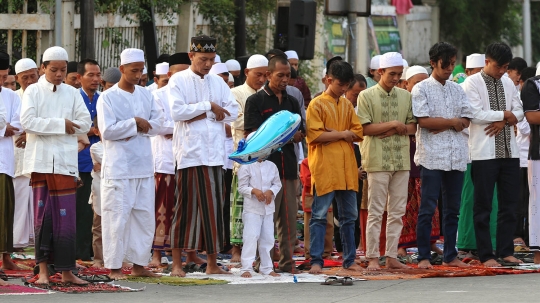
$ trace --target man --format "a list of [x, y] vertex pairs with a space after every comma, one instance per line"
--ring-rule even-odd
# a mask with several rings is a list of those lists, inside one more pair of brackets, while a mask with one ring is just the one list
[[479, 54], [475, 53], [468, 56], [467, 57], [466, 64], [466, 68], [465, 72], [467, 76], [468, 77], [480, 72], [485, 65], [485, 55], [483, 54]]
[[69, 85], [77, 89], [81, 89], [81, 84], [79, 78], [77, 77], [78, 73], [77, 70], [78, 66], [78, 62], [74, 61], [70, 61], [72, 62], [68, 62], [66, 78], [65, 77], [64, 83]]
[[516, 87], [518, 87], [521, 74], [523, 70], [523, 69], [527, 68], [527, 63], [523, 58], [519, 57], [514, 57], [510, 62], [508, 66], [507, 74], [509, 78], [513, 81]]
[[156, 75], [157, 67], [158, 64], [167, 63], [169, 62], [170, 55], [168, 54], [161, 54], [156, 60], [156, 68], [154, 71], [154, 77], [151, 79], [155, 81], [154, 82], [147, 87], [145, 88], [151, 92], [155, 91], [157, 89], [158, 85], [154, 79]]
[[161, 130], [162, 116], [150, 93], [142, 87], [137, 86], [144, 68], [144, 54], [142, 50], [132, 48], [122, 51], [120, 69], [122, 76], [119, 83], [100, 95], [97, 103], [98, 123], [104, 147], [104, 156], [101, 169], [101, 195], [103, 254], [105, 267], [111, 269], [110, 278], [115, 279], [126, 278], [121, 269], [122, 262], [126, 260], [133, 263], [132, 276], [144, 276], [153, 277], [158, 276], [144, 268], [148, 263], [155, 228], [154, 205], [155, 192], [153, 175], [154, 173], [150, 137], [155, 135]]
[[[2, 265], [0, 269], [9, 270], [17, 270], [21, 269], [12, 262], [10, 255], [14, 250], [13, 235], [14, 237], [14, 218], [15, 198], [13, 181], [15, 170], [15, 165], [13, 141], [12, 137], [21, 133], [22, 129], [19, 118], [20, 108], [20, 99], [14, 91], [5, 87], [0, 87], [0, 104], [2, 114], [0, 116], [0, 153], [2, 156], [0, 158], [0, 204], [1, 219], [0, 232], [0, 252], [2, 255]], [[9, 69], [9, 54], [0, 51], [0, 80], [5, 81], [8, 75]]]
[[[178, 196], [171, 232], [171, 246], [173, 250], [173, 259], [181, 260], [181, 249], [203, 250], [207, 252], [206, 274], [226, 274], [217, 264], [217, 253], [222, 250], [225, 241], [222, 210], [224, 197], [223, 170], [225, 156], [225, 124], [236, 120], [238, 107], [228, 87], [219, 76], [208, 74], [216, 57], [216, 39], [208, 36], [198, 36], [191, 39], [190, 53], [191, 67], [172, 76], [169, 82], [169, 91], [168, 98], [171, 109], [171, 115], [175, 123], [173, 138], [173, 150], [175, 155], [177, 171], [176, 175]], [[181, 262], [174, 262], [171, 275], [184, 275]]]
[[17, 84], [15, 76], [16, 76], [15, 71], [10, 65], [9, 67], [9, 71], [7, 76], [2, 86], [9, 89], [13, 91], [16, 91], [16, 84]]
[[[26, 144], [26, 133], [23, 131], [18, 137], [14, 136], [15, 154], [15, 176], [13, 181], [15, 196], [14, 235], [14, 247], [19, 249], [28, 247], [30, 240], [34, 234], [34, 210], [32, 188], [30, 185], [30, 178], [22, 174], [24, 163], [24, 148]], [[15, 92], [21, 100], [24, 92], [28, 87], [38, 81], [38, 71], [36, 63], [32, 59], [26, 58], [18, 60], [15, 66], [16, 79], [19, 84], [20, 89]]]
[[[244, 136], [244, 117], [245, 105], [247, 98], [254, 94], [263, 87], [267, 79], [268, 59], [264, 56], [259, 54], [255, 54], [248, 59], [246, 68], [244, 72], [246, 79], [244, 84], [230, 90], [238, 104], [238, 117], [231, 125], [233, 141], [233, 152], [238, 148], [238, 143]], [[235, 163], [233, 169], [233, 173], [231, 189], [232, 193], [232, 203], [230, 211], [232, 224], [230, 230], [229, 236], [231, 244], [233, 245], [231, 262], [241, 262], [241, 250], [243, 230], [242, 216], [243, 208], [243, 197], [238, 191], [238, 181], [237, 172], [240, 165]], [[228, 228], [226, 226], [226, 237]]]
[[233, 74], [229, 72], [228, 80], [227, 84], [229, 87], [231, 89], [235, 87], [235, 80]]
[[[283, 272], [293, 272], [295, 268], [292, 258], [296, 237], [296, 216], [297, 210], [295, 181], [298, 177], [298, 168], [294, 145], [289, 143], [282, 147], [281, 152], [275, 153], [267, 158], [279, 168], [282, 187], [275, 200], [276, 208], [274, 216], [278, 236], [280, 256], [278, 268]], [[297, 100], [285, 92], [290, 76], [290, 65], [285, 57], [279, 55], [270, 58], [267, 72], [268, 82], [261, 90], [247, 99], [245, 108], [244, 125], [244, 130], [249, 133], [257, 130], [263, 122], [279, 111], [286, 110], [301, 116], [301, 111]], [[300, 142], [304, 137], [304, 124], [302, 120], [300, 129], [293, 137], [293, 143]]]
[[[76, 234], [76, 258], [85, 261], [90, 261], [92, 256], [92, 225], [94, 214], [92, 209], [92, 205], [88, 203], [90, 197], [92, 180], [91, 174], [93, 167], [93, 163], [90, 154], [90, 146], [99, 141], [99, 137], [94, 134], [94, 124], [87, 134], [90, 145], [78, 153], [78, 161], [79, 177], [82, 182], [82, 186], [77, 189], [76, 220], [77, 225]], [[96, 110], [96, 106], [99, 95], [98, 90], [101, 80], [101, 71], [97, 61], [90, 59], [85, 59], [78, 63], [77, 72], [77, 81], [81, 84], [80, 93], [87, 108], [92, 122], [97, 114]]]
[[236, 60], [234, 59], [230, 59], [225, 62], [229, 71], [233, 76], [234, 87], [242, 85], [241, 81], [242, 77], [241, 76], [241, 67], [240, 63]]
[[[311, 94], [309, 88], [306, 83], [304, 79], [302, 77], [298, 76], [296, 81], [295, 82], [294, 87], [298, 88], [301, 91], [306, 107], [308, 106], [310, 101], [311, 101]], [[291, 66], [291, 68], [295, 69], [296, 72], [298, 72], [299, 64], [299, 58], [297, 52], [293, 50], [290, 50], [285, 52], [285, 56], [286, 55]], [[305, 114], [304, 117], [305, 119]]]
[[122, 75], [120, 71], [117, 67], [110, 67], [106, 69], [102, 75], [101, 85], [102, 87], [102, 92], [106, 91], [117, 83], [118, 83]]
[[138, 84], [140, 86], [145, 88], [147, 84], [149, 79], [148, 75], [148, 71], [145, 65], [144, 68]]
[[225, 63], [215, 63], [212, 67], [209, 72], [209, 74], [212, 74], [217, 75], [222, 78], [224, 82], [228, 85], [228, 77], [229, 73], [227, 67]]
[[418, 262], [418, 268], [433, 268], [430, 262], [431, 256], [431, 241], [432, 219], [438, 204], [439, 195], [442, 188], [443, 200], [443, 220], [441, 224], [445, 238], [444, 247], [443, 266], [464, 267], [469, 266], [457, 258], [456, 241], [460, 203], [464, 173], [467, 167], [468, 149], [466, 139], [460, 132], [469, 126], [469, 121], [472, 117], [471, 109], [465, 93], [459, 84], [447, 80], [451, 75], [456, 62], [457, 48], [445, 42], [439, 42], [432, 46], [429, 52], [431, 66], [433, 71], [431, 77], [417, 84], [412, 91], [413, 112], [418, 121], [419, 128], [416, 137], [418, 147], [414, 156], [415, 164], [421, 168], [421, 201], [418, 215], [417, 234], [417, 242], [419, 251]]
[[371, 58], [370, 65], [367, 76], [369, 76], [365, 79], [367, 80], [367, 88], [370, 88], [376, 85], [380, 80], [381, 76], [378, 72], [379, 68], [381, 55], [375, 55], [375, 56]]
[[52, 260], [56, 271], [62, 271], [62, 282], [70, 282], [76, 284], [88, 284], [74, 275], [71, 270], [75, 269], [76, 204], [77, 168], [77, 136], [88, 133], [91, 124], [90, 115], [78, 90], [62, 83], [66, 75], [68, 56], [64, 48], [54, 46], [44, 51], [42, 67], [45, 74], [36, 84], [27, 87], [23, 96], [21, 114], [21, 124], [27, 133], [23, 174], [31, 174], [33, 197], [37, 207], [35, 217], [35, 255], [39, 270], [39, 278], [35, 283], [47, 285], [49, 281], [47, 263]]
[[396, 259], [399, 239], [403, 225], [402, 217], [405, 213], [407, 198], [407, 190], [410, 166], [409, 136], [416, 132], [416, 121], [413, 116], [412, 111], [411, 96], [409, 92], [395, 87], [403, 74], [403, 60], [401, 54], [394, 52], [389, 52], [380, 57], [380, 67], [377, 71], [381, 78], [378, 84], [360, 93], [358, 103], [358, 115], [364, 131], [364, 141], [361, 148], [363, 167], [368, 174], [368, 197], [367, 246], [366, 257], [369, 261], [368, 270], [379, 270], [379, 241], [383, 212], [387, 206], [386, 251], [386, 268], [407, 268]]
[[[486, 49], [486, 65], [481, 72], [469, 77], [463, 86], [472, 107], [473, 115], [471, 122], [469, 144], [472, 170], [471, 174], [474, 187], [474, 227], [476, 235], [477, 250], [480, 261], [487, 267], [495, 267], [503, 264], [516, 264], [522, 262], [513, 256], [514, 251], [513, 238], [516, 225], [516, 217], [515, 210], [519, 197], [517, 193], [519, 186], [519, 151], [517, 147], [513, 126], [522, 120], [524, 116], [519, 94], [513, 81], [507, 77], [503, 77], [512, 58], [512, 53], [510, 47], [503, 43], [492, 43]], [[495, 254], [494, 255], [490, 233], [490, 216], [495, 183], [499, 193], [498, 210], [497, 239]]]

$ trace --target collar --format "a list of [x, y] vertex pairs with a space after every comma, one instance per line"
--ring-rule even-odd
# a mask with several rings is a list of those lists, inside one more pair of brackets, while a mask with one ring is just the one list
[[202, 78], [191, 69], [191, 67], [187, 69], [187, 71], [188, 69], [192, 77], [195, 77], [200, 80], [206, 80], [206, 79], [208, 75], [209, 74], [203, 75], [203, 78]]
[[250, 86], [246, 83], [243, 84], [244, 88], [245, 89], [251, 93], [251, 94], [255, 94], [257, 91]]
[[53, 84], [48, 81], [45, 77], [45, 75], [43, 75], [38, 81], [40, 84], [49, 90], [53, 92], [57, 92], [59, 87], [62, 85], [58, 85], [58, 86], [55, 91], [55, 89], [56, 85]]
[[493, 77], [484, 72], [484, 69], [482, 69], [481, 72], [480, 72], [483, 78], [488, 80], [496, 82], [499, 81], [503, 81], [500, 79], [496, 79]]
[[386, 97], [386, 96], [390, 96], [395, 97], [396, 95], [396, 89], [397, 88], [393, 87], [390, 92], [387, 92], [378, 82], [375, 86], [379, 91], [379, 93]]
[[442, 87], [446, 87], [447, 82], [451, 81], [449, 80], [445, 80], [445, 84], [444, 85], [442, 84], [431, 75], [428, 79], [425, 79], [435, 84]]
[[[263, 89], [269, 96], [275, 96], [275, 93], [270, 89], [269, 85], [269, 81], [267, 81], [264, 86]], [[288, 94], [287, 94], [286, 90], [282, 90], [282, 97], [287, 97]]]
[[[90, 96], [88, 94], [82, 87], [78, 90], [80, 90], [80, 92], [88, 97]], [[99, 97], [99, 93], [100, 92], [96, 91], [93, 96], [93, 99], [96, 99], [96, 97]]]

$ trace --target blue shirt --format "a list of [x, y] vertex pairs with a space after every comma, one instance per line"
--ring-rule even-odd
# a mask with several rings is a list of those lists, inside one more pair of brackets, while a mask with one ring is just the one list
[[[90, 146], [93, 144], [100, 141], [100, 137], [93, 135], [88, 137], [91, 145], [78, 153], [78, 164], [79, 172], [89, 173], [92, 171], [93, 165], [92, 160], [90, 154]], [[92, 121], [96, 117], [97, 113], [96, 108], [97, 101], [99, 97], [99, 93], [97, 91], [94, 95], [91, 102], [85, 91], [80, 87], [80, 92], [88, 110], [90, 114]], [[93, 122], [91, 126], [94, 126]]]

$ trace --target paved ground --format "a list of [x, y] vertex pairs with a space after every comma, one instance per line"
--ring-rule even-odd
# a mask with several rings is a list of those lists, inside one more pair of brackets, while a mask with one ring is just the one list
[[[62, 294], [18, 296], [0, 296], [0, 302], [52, 302], [56, 303], [69, 302], [128, 302], [132, 303], [169, 302], [233, 302], [237, 303], [266, 302], [278, 303], [283, 302], [302, 302], [315, 303], [322, 302], [326, 303], [333, 302], [377, 302], [435, 302], [439, 303], [448, 302], [457, 303], [476, 302], [538, 302], [540, 297], [540, 274], [523, 274], [489, 277], [440, 278], [388, 281], [371, 281], [357, 282], [352, 286], [323, 286], [315, 283], [295, 284], [216, 285], [206, 286], [181, 287], [146, 284], [146, 291], [134, 293], [95, 294]], [[122, 282], [122, 286], [141, 287], [142, 284]]]

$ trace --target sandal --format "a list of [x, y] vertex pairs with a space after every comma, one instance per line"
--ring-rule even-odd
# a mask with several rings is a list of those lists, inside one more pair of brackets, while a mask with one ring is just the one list
[[497, 262], [502, 265], [501, 266], [505, 267], [509, 267], [520, 266], [518, 265], [522, 263], [507, 261], [502, 258], [500, 258], [496, 260], [498, 261]]
[[355, 281], [350, 277], [345, 277], [341, 279], [340, 279], [343, 286], [351, 286], [353, 285], [353, 281]]
[[98, 282], [111, 282], [115, 280], [113, 279], [111, 279], [108, 275], [100, 274], [79, 274], [78, 277], [83, 280], [91, 283]]
[[190, 262], [186, 264], [186, 265], [183, 269], [183, 270], [186, 274], [189, 273], [205, 272], [206, 270], [206, 263], [201, 264], [200, 266], [194, 262]]
[[332, 276], [327, 278], [326, 279], [325, 281], [320, 284], [322, 285], [329, 285], [333, 286], [337, 285], [342, 284], [340, 280], [336, 277]]
[[443, 256], [436, 253], [432, 253], [430, 263], [433, 265], [442, 265], [443, 261]]

